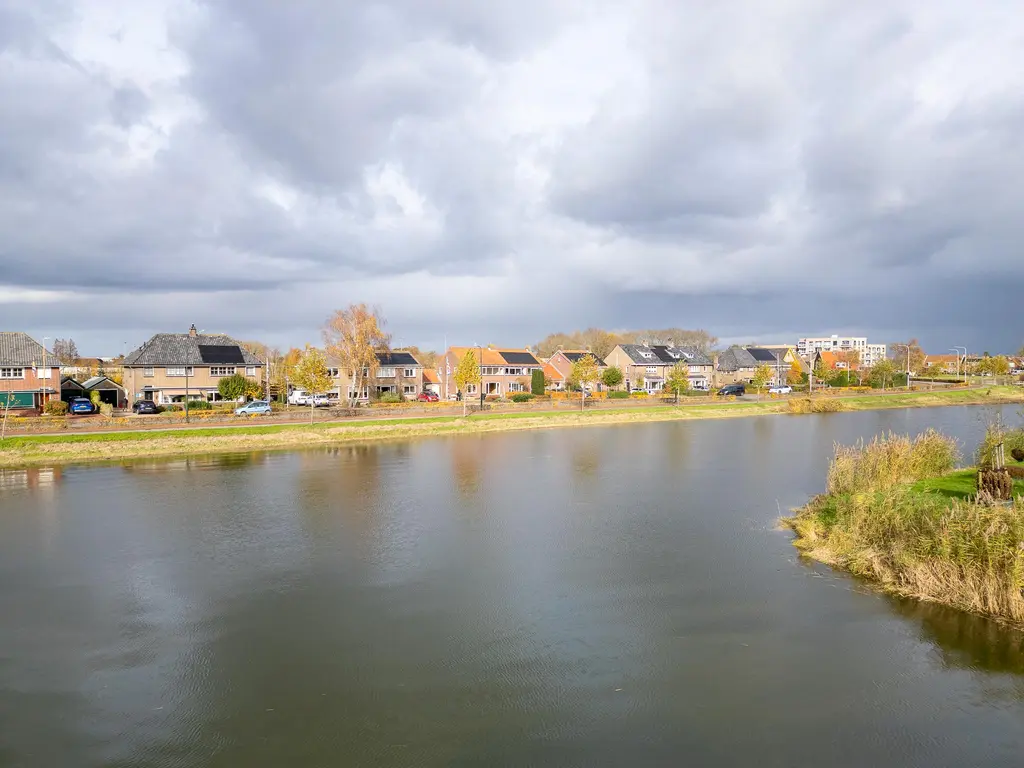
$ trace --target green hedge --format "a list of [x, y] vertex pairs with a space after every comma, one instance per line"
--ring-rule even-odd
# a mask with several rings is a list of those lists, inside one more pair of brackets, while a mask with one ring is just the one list
[[607, 396], [608, 399], [628, 399], [630, 395], [628, 392], [620, 390], [616, 390], [614, 391], [610, 391]]
[[515, 403], [520, 403], [527, 402], [533, 399], [533, 394], [524, 392], [517, 392], [510, 396], [511, 401]]

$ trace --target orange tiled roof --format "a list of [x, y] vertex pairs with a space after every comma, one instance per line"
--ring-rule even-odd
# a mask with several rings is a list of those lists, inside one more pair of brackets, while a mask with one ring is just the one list
[[423, 380], [425, 384], [441, 384], [436, 370], [429, 368], [423, 368]]
[[936, 355], [927, 355], [926, 360], [926, 365], [938, 365], [950, 363], [956, 363], [960, 361], [960, 356], [953, 354], [940, 354]]
[[545, 375], [550, 381], [564, 380], [565, 376], [556, 368], [549, 363], [544, 363], [543, 370]]
[[[831, 369], [836, 369], [839, 363], [846, 363], [846, 361], [838, 354], [828, 351], [823, 351], [819, 353], [824, 364]], [[849, 370], [857, 370], [858, 366], [857, 363], [849, 363], [848, 366]]]
[[461, 360], [464, 355], [469, 351], [473, 351], [475, 356], [479, 351], [480, 359], [477, 364], [484, 366], [505, 366], [507, 363], [500, 353], [504, 352], [515, 353], [523, 353], [528, 351], [522, 348], [514, 349], [507, 348], [467, 347], [450, 347], [449, 351], [455, 356], [456, 360]]

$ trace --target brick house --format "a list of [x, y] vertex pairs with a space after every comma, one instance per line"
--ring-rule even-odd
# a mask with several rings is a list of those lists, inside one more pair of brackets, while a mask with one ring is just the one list
[[[557, 370], [564, 387], [564, 382], [568, 380], [571, 375], [573, 365], [581, 359], [589, 355], [593, 357], [597, 361], [599, 376], [602, 371], [607, 368], [606, 364], [589, 350], [563, 350], [559, 349], [546, 362], [546, 364]], [[599, 378], [597, 388], [602, 389]]]
[[718, 387], [736, 383], [748, 383], [753, 379], [755, 371], [760, 363], [747, 349], [737, 346], [733, 346], [718, 355], [715, 367], [715, 383]]
[[630, 344], [621, 344], [616, 346], [604, 361], [606, 367], [617, 367], [623, 372], [626, 391], [641, 390], [650, 393], [660, 392], [670, 369], [679, 364], [687, 365], [689, 372], [690, 388], [697, 390], [709, 390], [713, 374], [713, 364], [711, 359], [697, 348], [662, 345]]
[[[454, 372], [467, 352], [472, 351], [476, 357], [481, 369], [481, 382], [484, 395], [502, 397], [519, 392], [530, 392], [533, 369], [544, 369], [541, 361], [528, 349], [499, 349], [488, 347], [449, 347], [441, 361], [441, 397], [447, 399], [455, 397], [457, 392], [454, 380]], [[480, 393], [474, 385], [469, 385], [464, 395], [478, 398]]]
[[371, 392], [377, 397], [384, 394], [399, 394], [408, 399], [415, 399], [424, 389], [424, 367], [411, 353], [403, 351], [376, 352], [378, 364], [375, 370], [366, 372], [363, 389], [357, 396], [354, 390], [354, 377], [351, 370], [343, 367], [337, 359], [328, 358], [329, 373], [336, 382], [331, 394], [336, 394], [341, 400], [369, 400]]
[[215, 401], [221, 399], [218, 389], [220, 378], [240, 374], [258, 383], [262, 383], [265, 364], [231, 337], [221, 334], [199, 334], [194, 325], [185, 334], [157, 334], [139, 348], [130, 353], [124, 360], [123, 384], [129, 404], [143, 398], [161, 404], [182, 402], [186, 399]]
[[0, 409], [41, 409], [48, 400], [60, 398], [60, 364], [58, 359], [41, 344], [24, 332], [0, 332]]

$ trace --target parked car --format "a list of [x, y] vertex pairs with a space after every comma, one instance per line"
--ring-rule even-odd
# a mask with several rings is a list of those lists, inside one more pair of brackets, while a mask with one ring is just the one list
[[439, 396], [435, 393], [427, 391], [424, 391], [419, 394], [416, 399], [421, 402], [439, 402]]
[[96, 406], [87, 398], [73, 398], [69, 405], [69, 413], [74, 414], [92, 414], [96, 412]]
[[774, 386], [769, 389], [769, 394], [791, 394], [793, 390], [791, 386], [785, 385], [779, 386]]
[[156, 414], [160, 413], [160, 408], [154, 401], [142, 399], [144, 400], [137, 400], [132, 407], [132, 411], [137, 414]]
[[312, 405], [315, 407], [328, 407], [330, 404], [328, 396], [325, 394], [317, 394], [313, 395], [307, 395], [305, 399], [305, 405]]
[[235, 409], [234, 413], [237, 415], [256, 415], [269, 414], [273, 411], [268, 401], [255, 400]]
[[719, 389], [718, 394], [720, 396], [741, 396], [745, 394], [745, 385], [740, 383], [735, 384], [729, 384]]
[[308, 395], [304, 390], [296, 389], [289, 394], [287, 400], [289, 404], [296, 405], [308, 405]]

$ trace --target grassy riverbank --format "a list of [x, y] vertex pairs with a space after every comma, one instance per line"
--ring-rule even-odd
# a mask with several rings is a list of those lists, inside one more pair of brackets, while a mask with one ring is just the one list
[[[783, 522], [796, 533], [795, 545], [807, 556], [870, 580], [889, 593], [940, 603], [1024, 626], [1024, 501], [989, 505], [976, 502], [975, 469], [954, 471], [958, 458], [954, 441], [930, 431], [914, 440], [893, 435], [862, 446], [838, 448], [828, 474], [826, 491]], [[1015, 482], [1014, 494], [1024, 495], [1024, 482]]]
[[399, 439], [435, 435], [478, 433], [514, 430], [639, 423], [659, 421], [741, 417], [752, 415], [869, 410], [891, 408], [1024, 402], [1024, 390], [996, 387], [989, 389], [868, 395], [856, 397], [746, 401], [696, 405], [690, 404], [574, 411], [487, 413], [467, 417], [443, 416], [329, 422], [312, 425], [293, 424], [281, 425], [212, 427], [11, 437], [0, 443], [0, 467], [168, 456], [298, 448], [350, 442]]

